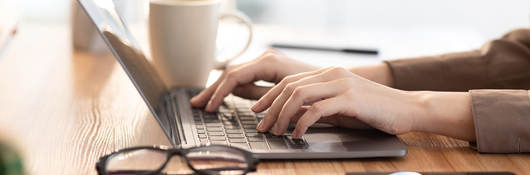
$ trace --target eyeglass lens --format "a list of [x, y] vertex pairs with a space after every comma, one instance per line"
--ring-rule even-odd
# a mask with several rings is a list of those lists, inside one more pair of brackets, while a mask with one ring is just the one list
[[199, 171], [204, 172], [210, 174], [233, 175], [238, 175], [243, 174], [248, 167], [248, 161], [243, 152], [239, 151], [239, 150], [222, 147], [199, 147], [201, 148], [196, 148], [187, 154], [187, 158], [190, 163], [192, 167]]
[[[147, 149], [141, 149], [132, 151], [120, 153], [109, 158], [107, 162], [106, 169], [106, 173], [110, 175], [127, 175], [144, 174], [147, 172], [152, 172], [158, 170], [166, 161], [167, 157], [167, 153], [162, 151], [153, 150]], [[165, 169], [164, 167], [165, 172], [171, 171], [171, 173], [180, 174], [191, 174], [194, 170], [189, 169], [185, 161], [180, 156], [172, 157]]]

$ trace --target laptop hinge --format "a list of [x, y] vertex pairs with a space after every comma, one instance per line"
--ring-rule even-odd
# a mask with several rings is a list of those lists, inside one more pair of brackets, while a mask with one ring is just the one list
[[[171, 127], [173, 131], [172, 139], [175, 140], [173, 144], [176, 146], [180, 145], [185, 144], [187, 143], [183, 134], [184, 134], [182, 124], [182, 122], [179, 116], [180, 116], [179, 112], [177, 108], [177, 100], [176, 93], [169, 93], [171, 94], [165, 97], [168, 97], [167, 102], [169, 111], [168, 117], [171, 122]], [[169, 91], [172, 92], [174, 91]]]

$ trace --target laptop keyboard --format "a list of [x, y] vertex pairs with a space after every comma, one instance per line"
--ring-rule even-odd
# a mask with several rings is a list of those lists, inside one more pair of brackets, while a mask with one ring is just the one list
[[[290, 134], [288, 134], [281, 136], [277, 136], [267, 133], [261, 133], [256, 130], [257, 124], [262, 120], [266, 113], [255, 113], [249, 110], [250, 108], [255, 102], [230, 95], [230, 96], [226, 98], [224, 103], [219, 109], [217, 113], [207, 113], [201, 109], [193, 108], [192, 111], [198, 140], [200, 141], [201, 145], [206, 144], [218, 144], [234, 146], [245, 149], [260, 150], [299, 149], [307, 147], [307, 143], [301, 139], [291, 139]], [[196, 92], [191, 92], [190, 97], [194, 95]]]

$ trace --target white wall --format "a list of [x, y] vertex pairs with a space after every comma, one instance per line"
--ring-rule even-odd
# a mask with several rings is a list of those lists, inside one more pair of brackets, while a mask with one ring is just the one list
[[266, 22], [290, 25], [300, 25], [305, 26], [318, 25], [358, 27], [445, 27], [457, 27], [472, 28], [478, 31], [486, 38], [497, 37], [508, 30], [517, 27], [528, 27], [530, 23], [530, 0], [494, 0], [266, 0], [251, 0], [263, 3], [263, 6], [267, 6], [263, 15], [260, 19]]

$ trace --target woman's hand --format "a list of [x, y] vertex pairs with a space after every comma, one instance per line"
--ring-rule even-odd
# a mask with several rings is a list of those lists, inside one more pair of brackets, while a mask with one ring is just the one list
[[318, 121], [325, 122], [344, 127], [356, 128], [369, 126], [391, 134], [400, 134], [412, 131], [430, 132], [470, 141], [476, 140], [471, 112], [471, 101], [468, 93], [462, 92], [405, 91], [394, 89], [366, 79], [343, 68], [326, 68], [310, 72], [291, 75], [285, 78], [262, 97], [251, 109], [255, 112], [261, 112], [268, 108], [266, 116], [258, 125], [258, 130], [262, 132], [272, 130], [273, 134], [280, 135], [286, 132], [289, 122], [297, 122], [295, 129], [291, 135], [295, 138], [300, 138], [312, 124]]
[[317, 69], [317, 67], [306, 64], [290, 59], [278, 51], [272, 50], [268, 50], [256, 59], [250, 62], [230, 67], [225, 70], [220, 77], [214, 84], [207, 88], [198, 95], [192, 98], [190, 102], [194, 107], [205, 107], [206, 111], [211, 112], [215, 111], [222, 103], [223, 99], [232, 92], [236, 95], [246, 98], [253, 99], [258, 99], [270, 89], [269, 87], [262, 87], [254, 85], [254, 81], [262, 80], [276, 83], [282, 80], [286, 76], [302, 72], [312, 71]]
[[258, 130], [263, 132], [271, 130], [273, 134], [280, 135], [284, 133], [288, 127], [288, 124], [293, 121], [297, 122], [296, 127], [293, 133], [293, 137], [298, 138], [302, 136], [311, 125], [318, 121], [325, 121], [342, 126], [346, 124], [351, 124], [358, 120], [370, 126], [391, 134], [398, 134], [407, 132], [411, 130], [414, 122], [411, 114], [415, 109], [419, 109], [412, 97], [406, 91], [402, 91], [385, 86], [371, 81], [352, 73], [346, 69], [333, 67], [288, 76], [284, 79], [261, 98], [251, 109], [255, 112], [261, 112], [269, 108], [265, 117], [258, 126]]

